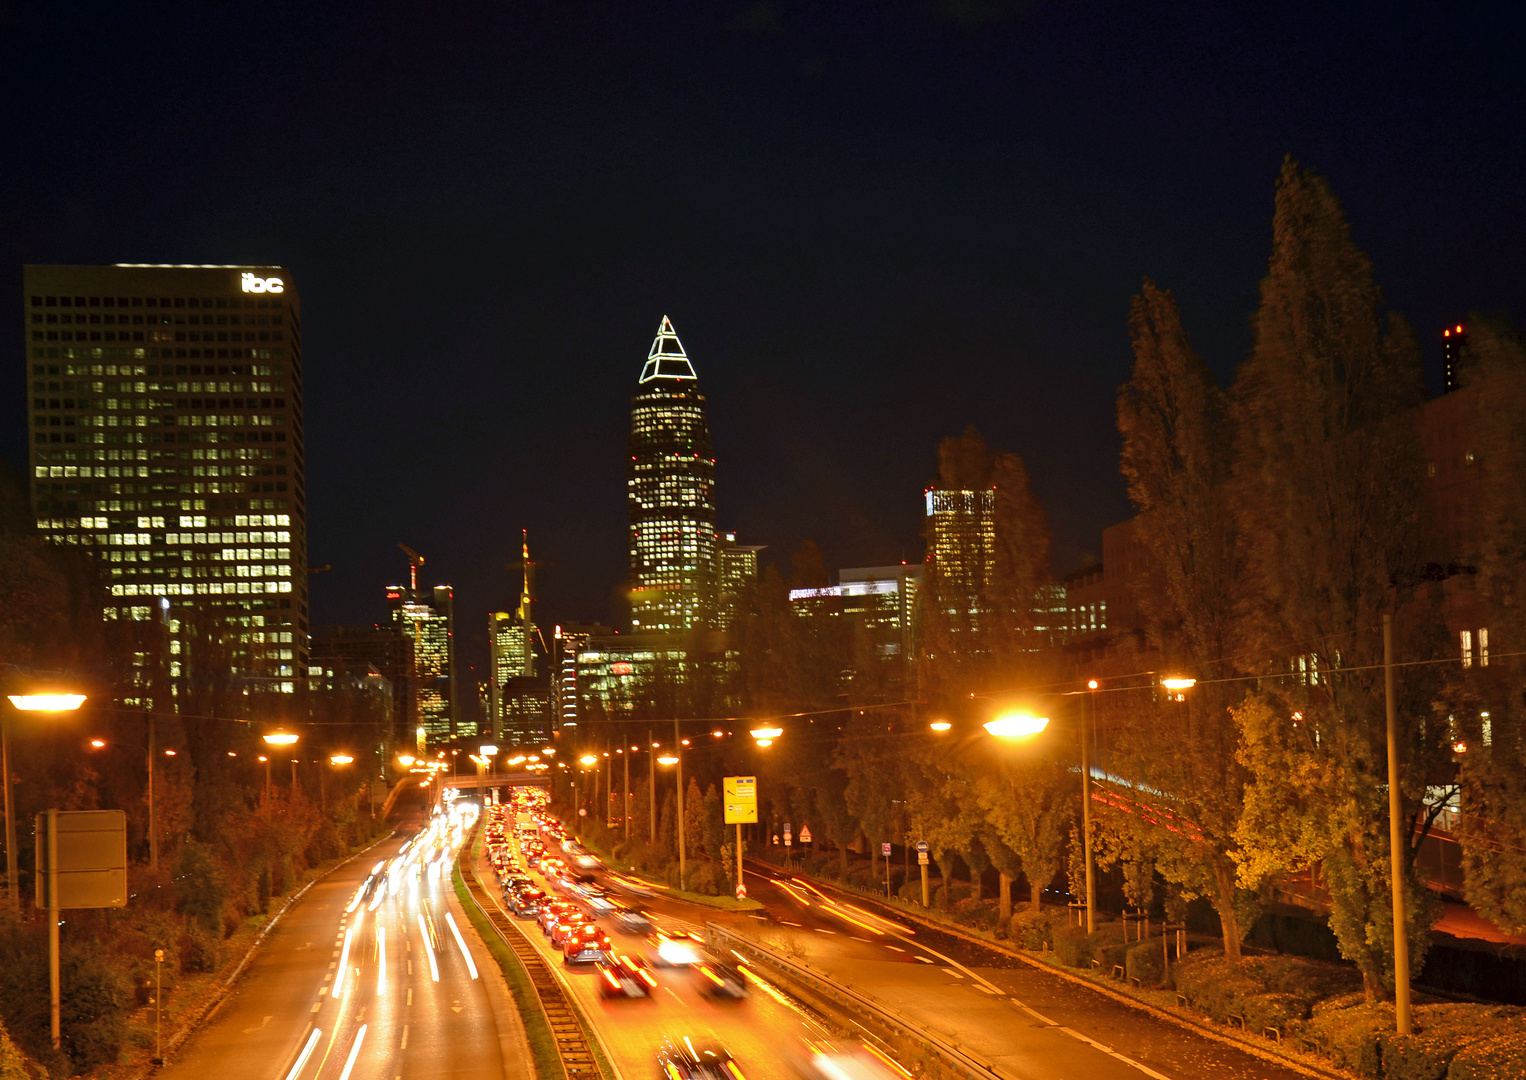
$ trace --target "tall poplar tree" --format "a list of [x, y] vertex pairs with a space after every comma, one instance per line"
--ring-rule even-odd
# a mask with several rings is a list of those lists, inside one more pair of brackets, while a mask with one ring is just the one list
[[[1237, 711], [1242, 737], [1241, 761], [1251, 772], [1236, 854], [1243, 883], [1252, 887], [1317, 861], [1332, 900], [1330, 922], [1343, 954], [1360, 968], [1369, 998], [1391, 986], [1393, 961], [1389, 864], [1381, 621], [1398, 606], [1418, 564], [1422, 463], [1412, 420], [1423, 393], [1418, 349], [1403, 319], [1387, 316], [1369, 259], [1353, 242], [1345, 214], [1326, 181], [1286, 159], [1277, 183], [1270, 268], [1261, 285], [1253, 351], [1238, 373], [1231, 404], [1237, 434], [1235, 519], [1246, 550], [1243, 573], [1249, 600], [1242, 646], [1258, 657], [1264, 678], [1257, 695]], [[1424, 957], [1431, 914], [1411, 876], [1411, 954]], [[1407, 758], [1403, 796], [1412, 815], [1425, 791], [1424, 762]], [[1400, 706], [1409, 733], [1421, 722], [1428, 702], [1409, 699]], [[1411, 872], [1419, 836], [1399, 856]], [[1406, 674], [1401, 685], [1412, 691], [1419, 681]]]
[[[1139, 515], [1139, 536], [1151, 554], [1156, 573], [1138, 598], [1152, 641], [1172, 671], [1200, 680], [1186, 701], [1153, 703], [1150, 725], [1122, 725], [1116, 746], [1134, 783], [1133, 812], [1118, 815], [1113, 828], [1160, 853], [1160, 871], [1190, 895], [1207, 895], [1221, 919], [1227, 958], [1238, 961], [1250, 914], [1244, 890], [1237, 888], [1236, 833], [1243, 804], [1244, 769], [1235, 757], [1239, 739], [1228, 707], [1236, 701], [1239, 685], [1229, 681], [1241, 582], [1240, 545], [1229, 503], [1232, 438], [1225, 397], [1204, 360], [1193, 350], [1172, 294], [1147, 280], [1131, 305], [1129, 325], [1135, 360], [1130, 380], [1120, 391], [1116, 412], [1122, 443], [1120, 467]], [[1152, 803], [1169, 816], [1144, 811]]]

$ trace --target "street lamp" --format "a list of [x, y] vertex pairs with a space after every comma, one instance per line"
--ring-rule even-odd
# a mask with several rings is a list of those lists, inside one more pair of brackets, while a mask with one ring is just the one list
[[984, 724], [985, 729], [992, 735], [999, 738], [1022, 738], [1034, 736], [1044, 731], [1049, 723], [1049, 718], [1036, 716], [1021, 711], [1005, 713]]
[[[15, 814], [9, 757], [9, 713], [0, 713], [0, 768], [4, 775], [4, 809], [6, 821], [6, 848], [7, 886], [12, 909], [19, 917], [20, 905]], [[9, 695], [9, 700], [16, 710], [27, 712], [40, 712], [53, 714], [78, 710], [86, 699], [85, 695], [69, 692]]]
[[942, 733], [949, 731], [952, 727], [951, 723], [945, 720], [937, 720], [930, 722], [929, 727], [933, 732]]

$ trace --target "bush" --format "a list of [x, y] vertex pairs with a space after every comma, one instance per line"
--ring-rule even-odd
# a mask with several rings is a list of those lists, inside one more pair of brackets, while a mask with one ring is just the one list
[[1521, 1010], [1470, 1004], [1438, 1004], [1417, 1007], [1414, 1011], [1413, 1034], [1406, 1036], [1387, 1034], [1382, 1041], [1382, 1059], [1385, 1080], [1444, 1080], [1454, 1058], [1462, 1049], [1496, 1034], [1511, 1025], [1519, 1027]]
[[1151, 987], [1163, 985], [1165, 972], [1163, 948], [1159, 940], [1148, 940], [1135, 944], [1127, 949], [1125, 964], [1126, 976], [1130, 979], [1137, 979], [1141, 986]]
[[993, 901], [970, 899], [959, 900], [954, 904], [951, 913], [956, 920], [962, 924], [989, 931], [994, 930], [1001, 916]]
[[1264, 993], [1245, 998], [1241, 1004], [1243, 1010], [1240, 1014], [1244, 1020], [1246, 1029], [1259, 1034], [1268, 1028], [1276, 1028], [1285, 1035], [1301, 1024], [1309, 1012], [1309, 1003], [1300, 995], [1281, 993]]
[[1084, 932], [1070, 928], [1055, 930], [1053, 937], [1053, 947], [1059, 961], [1068, 966], [1081, 968], [1089, 967], [1094, 955], [1093, 941]]
[[178, 943], [181, 972], [187, 973], [203, 973], [215, 971], [220, 964], [220, 939], [216, 931], [210, 932], [198, 922], [188, 921]]
[[1036, 950], [1053, 947], [1054, 925], [1048, 914], [1041, 910], [1017, 912], [1011, 918], [1008, 930], [1009, 936], [1014, 943], [1025, 949]]
[[1227, 1023], [1230, 1016], [1244, 1016], [1245, 1000], [1265, 992], [1266, 988], [1261, 982], [1224, 958], [1221, 954], [1213, 953], [1179, 962], [1173, 970], [1176, 987], [1192, 1004], [1220, 1023]]
[[61, 981], [60, 1024], [63, 1046], [76, 1070], [82, 1071], [116, 1060], [125, 1038], [125, 1015], [129, 992], [123, 980], [109, 964], [106, 957], [95, 948], [67, 949], [61, 960]]
[[1305, 1027], [1306, 1036], [1323, 1048], [1336, 1065], [1363, 1077], [1376, 1078], [1381, 1076], [1380, 1040], [1394, 1025], [1393, 1006], [1386, 1003], [1368, 1004], [1360, 993], [1343, 995], [1317, 1003]]
[[1487, 1037], [1462, 1048], [1453, 1058], [1446, 1074], [1448, 1080], [1526, 1080], [1526, 1032], [1516, 1031], [1503, 1035]]
[[973, 893], [971, 885], [967, 882], [952, 880], [944, 884], [940, 884], [932, 890], [932, 897], [933, 907], [948, 908], [962, 901], [971, 899]]

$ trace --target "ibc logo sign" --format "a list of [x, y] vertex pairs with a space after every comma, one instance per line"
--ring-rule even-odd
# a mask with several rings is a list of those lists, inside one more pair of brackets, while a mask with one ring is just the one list
[[261, 278], [250, 272], [244, 272], [241, 277], [241, 288], [244, 293], [264, 293], [279, 294], [284, 292], [284, 282], [278, 277]]

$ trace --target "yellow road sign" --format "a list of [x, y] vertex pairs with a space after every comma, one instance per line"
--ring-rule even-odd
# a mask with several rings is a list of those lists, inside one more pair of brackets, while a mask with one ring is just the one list
[[723, 803], [725, 824], [742, 824], [758, 822], [756, 776], [737, 776], [723, 778]]

